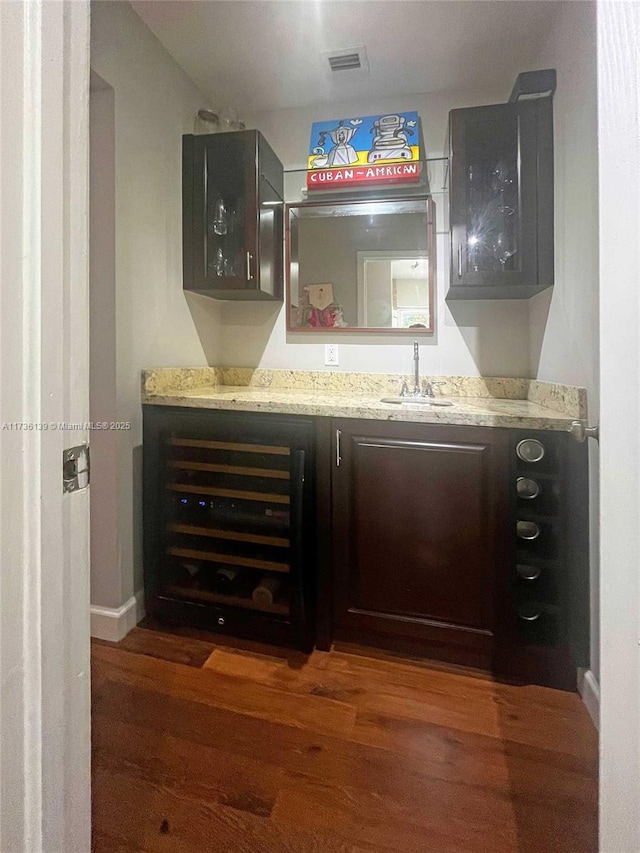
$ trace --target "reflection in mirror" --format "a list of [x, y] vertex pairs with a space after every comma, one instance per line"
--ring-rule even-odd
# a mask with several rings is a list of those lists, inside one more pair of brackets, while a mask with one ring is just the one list
[[434, 329], [434, 206], [431, 197], [422, 196], [409, 199], [370, 201], [326, 201], [302, 203], [288, 206], [287, 228], [289, 329], [299, 331], [386, 331], [390, 333], [429, 333]]

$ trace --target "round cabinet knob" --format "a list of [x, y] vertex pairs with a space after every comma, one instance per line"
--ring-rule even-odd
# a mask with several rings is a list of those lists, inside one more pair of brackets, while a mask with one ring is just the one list
[[220, 616], [222, 617], [218, 617], [217, 621], [218, 625], [222, 626], [225, 624], [225, 620], [224, 617]]
[[524, 564], [518, 564], [516, 568], [519, 577], [530, 582], [539, 578], [542, 570], [539, 566], [535, 566]]
[[537, 620], [541, 617], [542, 613], [541, 607], [537, 603], [522, 603], [518, 608], [518, 615], [520, 619], [529, 622], [533, 622]]
[[522, 460], [529, 463], [535, 463], [541, 461], [545, 454], [545, 449], [541, 442], [536, 439], [530, 439], [522, 439], [516, 446], [517, 456]]
[[535, 540], [540, 536], [541, 532], [540, 527], [535, 522], [518, 520], [517, 523], [517, 536], [522, 539], [527, 540]]
[[541, 489], [538, 482], [530, 478], [522, 477], [517, 477], [517, 491], [518, 497], [527, 500], [532, 500], [539, 496]]

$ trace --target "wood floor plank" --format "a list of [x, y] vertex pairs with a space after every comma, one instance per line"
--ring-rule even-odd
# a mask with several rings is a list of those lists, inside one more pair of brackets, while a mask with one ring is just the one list
[[[418, 702], [421, 695], [432, 696], [419, 707], [423, 722], [410, 716], [358, 715], [354, 739], [363, 744], [419, 754], [421, 767], [439, 778], [493, 786], [509, 784], [517, 791], [555, 799], [579, 799], [593, 805], [593, 784], [596, 750], [593, 727], [587, 719], [585, 741], [592, 744], [590, 762], [581, 762], [578, 757], [566, 756], [548, 748], [551, 732], [545, 737], [535, 739], [542, 747], [509, 740], [505, 737], [499, 707], [494, 709], [495, 726], [491, 726], [491, 736], [462, 730], [455, 726], [436, 725], [433, 720], [441, 720], [441, 713], [433, 714], [434, 702], [439, 712], [445, 711], [438, 697], [443, 693], [441, 683], [433, 699], [433, 685], [428, 673], [420, 671], [417, 679], [415, 673], [406, 673], [398, 679], [403, 715], [411, 701]], [[304, 672], [289, 667], [280, 659], [253, 655], [226, 649], [216, 649], [205, 665], [225, 673], [239, 675], [270, 685], [297, 682], [298, 689], [346, 699], [369, 695], [357, 673], [358, 662], [344, 657], [314, 653], [310, 658]], [[496, 702], [495, 686], [471, 679], [474, 694], [484, 690], [487, 701]], [[464, 691], [452, 689], [454, 701], [465, 700], [465, 716], [472, 716], [477, 706]], [[573, 717], [578, 708], [570, 695], [569, 701], [551, 697], [569, 708]], [[532, 702], [534, 715], [539, 712], [538, 705], [525, 688], [524, 702]], [[389, 683], [378, 678], [379, 689], [387, 691]], [[440, 674], [434, 679], [437, 685], [447, 675]], [[371, 685], [372, 678], [368, 673], [365, 683]], [[573, 727], [581, 729], [577, 719]], [[464, 682], [468, 677], [453, 679]], [[449, 714], [445, 722], [452, 723]]]
[[284, 772], [273, 764], [267, 764], [251, 757], [238, 755], [211, 746], [200, 744], [196, 750], [193, 743], [180, 737], [148, 728], [147, 726], [111, 719], [108, 725], [98, 725], [94, 730], [92, 742], [94, 768], [100, 767], [122, 772], [151, 785], [171, 785], [175, 793], [194, 800], [225, 805], [264, 817], [270, 815], [284, 780]]
[[507, 799], [496, 794], [489, 798], [477, 789], [440, 782], [426, 784], [410, 798], [380, 797], [363, 788], [343, 787], [304, 780], [297, 780], [283, 790], [279, 796], [272, 817], [278, 827], [294, 829], [299, 826], [323, 828], [330, 827], [355, 843], [370, 842], [412, 853], [423, 853], [427, 838], [433, 850], [439, 853], [494, 853], [498, 850], [516, 849], [517, 831], [514, 814]]
[[[361, 787], [327, 784], [297, 777], [284, 786], [278, 797], [272, 818], [281, 827], [331, 827], [342, 835], [355, 841], [377, 843], [410, 852], [423, 850], [424, 839], [428, 837], [438, 853], [491, 853], [504, 850], [556, 853], [596, 853], [596, 808], [586, 810], [583, 804], [558, 802], [548, 797], [516, 796], [507, 786], [502, 790], [424, 779], [411, 790], [403, 789], [381, 796], [367, 788], [365, 779], [360, 780]], [[586, 821], [579, 820], [586, 811]]]
[[219, 804], [197, 801], [178, 795], [169, 785], [155, 786], [132, 777], [128, 774], [98, 766], [94, 773], [94, 796], [93, 819], [95, 836], [106, 835], [110, 838], [134, 845], [148, 853], [351, 853], [352, 844], [341, 838], [329, 828], [313, 828], [283, 832], [270, 820]]
[[595, 756], [597, 752], [597, 733], [578, 694], [527, 685], [515, 688], [505, 685], [496, 685], [494, 700], [498, 712], [501, 737], [506, 740], [535, 745], [543, 745], [554, 750], [578, 756], [587, 753]]
[[254, 718], [241, 718], [235, 713], [168, 696], [161, 702], [146, 691], [114, 682], [94, 698], [94, 717], [97, 726], [104, 727], [111, 721], [125, 720], [154, 729], [157, 737], [177, 736], [188, 739], [194, 750], [211, 747], [239, 756], [259, 758], [261, 762], [272, 764], [292, 774], [305, 776], [336, 785], [349, 785], [366, 778], [367, 787], [381, 796], [405, 792], [409, 795], [423, 784], [425, 777], [473, 785], [488, 785], [502, 790], [508, 773], [498, 744], [476, 772], [470, 745], [450, 743], [447, 732], [434, 730], [424, 753], [407, 754], [399, 760], [396, 753], [366, 746], [342, 738], [325, 736], [313, 732], [265, 722]]
[[[521, 853], [595, 853], [597, 846], [597, 740], [579, 697], [542, 688], [496, 684], [490, 679], [347, 651], [305, 655], [253, 644], [233, 645], [196, 633], [141, 632], [120, 646], [96, 644], [93, 649], [94, 813], [95, 853], [289, 853]], [[206, 649], [184, 646], [185, 640], [203, 643], [209, 653], [199, 669], [194, 663]]]
[[319, 696], [293, 696], [284, 690], [257, 685], [248, 679], [235, 678], [209, 670], [193, 668], [105, 646], [99, 645], [93, 648], [93, 658], [99, 673], [165, 695], [175, 695], [267, 720], [282, 722], [294, 727], [306, 728], [319, 733], [346, 734], [352, 731], [355, 720], [355, 707], [346, 703]]
[[92, 853], [148, 853], [145, 849], [136, 845], [135, 847], [125, 841], [112, 838], [104, 834], [94, 831], [92, 834], [92, 840], [91, 849]]
[[301, 694], [310, 694], [355, 703], [358, 708], [366, 708], [374, 701], [383, 705], [385, 700], [400, 705], [405, 715], [411, 717], [411, 704], [416, 705], [419, 712], [418, 718], [455, 728], [497, 735], [498, 716], [491, 684], [474, 678], [455, 676], [449, 681], [442, 673], [435, 673], [432, 678], [427, 671], [408, 669], [397, 681], [398, 673], [393, 673], [394, 681], [382, 673], [364, 666], [357, 656], [314, 652], [301, 666], [291, 667], [286, 661], [223, 649], [216, 649], [204, 666], [221, 673], [250, 679], [262, 684], [286, 689]]
[[175, 637], [159, 631], [136, 627], [118, 644], [109, 643], [95, 639], [91, 642], [97, 645], [101, 644], [144, 655], [195, 667], [201, 667], [210, 656], [214, 649], [213, 643], [208, 642], [188, 637]]

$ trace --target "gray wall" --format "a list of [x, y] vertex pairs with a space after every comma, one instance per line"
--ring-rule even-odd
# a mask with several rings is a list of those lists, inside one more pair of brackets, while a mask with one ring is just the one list
[[[110, 315], [115, 311], [115, 324], [106, 319], [102, 334], [103, 353], [92, 349], [94, 360], [104, 358], [101, 381], [109, 383], [104, 370], [115, 370], [115, 420], [131, 423], [132, 429], [118, 432], [115, 438], [117, 477], [117, 543], [111, 539], [110, 556], [104, 549], [93, 579], [92, 604], [117, 608], [142, 588], [140, 462], [141, 429], [140, 370], [158, 366], [199, 366], [218, 361], [218, 310], [215, 302], [196, 297], [188, 303], [182, 291], [181, 174], [181, 136], [192, 131], [195, 112], [206, 103], [199, 91], [126, 2], [93, 2], [91, 14], [91, 67], [114, 92], [113, 138], [115, 150], [115, 263], [112, 271], [104, 275], [92, 269], [91, 291], [96, 296], [101, 288], [116, 287], [110, 298], [102, 294]], [[109, 519], [114, 506], [97, 494], [92, 502], [92, 517]], [[97, 133], [93, 132], [94, 175], [106, 166]]]

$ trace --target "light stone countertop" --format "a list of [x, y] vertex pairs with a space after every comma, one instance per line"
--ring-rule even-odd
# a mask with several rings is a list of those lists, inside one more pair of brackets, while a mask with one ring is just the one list
[[439, 407], [422, 404], [401, 404], [381, 403], [380, 397], [349, 392], [247, 386], [213, 385], [159, 393], [147, 391], [143, 395], [144, 404], [236, 411], [245, 411], [314, 416], [353, 418], [456, 425], [470, 425], [525, 429], [567, 431], [576, 415], [558, 411], [526, 399], [505, 399], [489, 397], [451, 397], [452, 407]]

